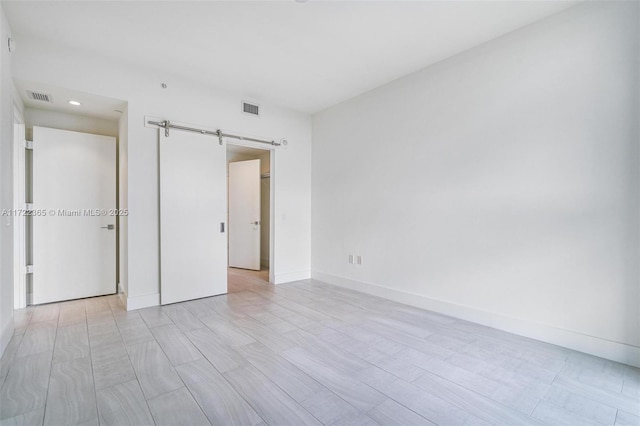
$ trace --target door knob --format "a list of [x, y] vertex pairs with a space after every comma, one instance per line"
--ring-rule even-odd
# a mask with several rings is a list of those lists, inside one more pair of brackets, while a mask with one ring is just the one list
[[249, 223], [256, 226], [260, 225], [260, 221], [256, 221], [254, 222]]
[[104, 229], [113, 230], [115, 229], [115, 225], [113, 224], [108, 224], [107, 226], [103, 226], [100, 228]]

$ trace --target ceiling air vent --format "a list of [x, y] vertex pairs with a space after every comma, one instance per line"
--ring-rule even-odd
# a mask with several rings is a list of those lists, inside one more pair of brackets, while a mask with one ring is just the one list
[[29, 91], [27, 89], [27, 92], [29, 99], [39, 101], [53, 103], [52, 97], [50, 94], [46, 94], [37, 92]]
[[242, 111], [243, 113], [255, 116], [259, 116], [260, 114], [259, 109], [260, 109], [259, 105], [255, 104], [247, 103], [249, 102], [242, 101]]

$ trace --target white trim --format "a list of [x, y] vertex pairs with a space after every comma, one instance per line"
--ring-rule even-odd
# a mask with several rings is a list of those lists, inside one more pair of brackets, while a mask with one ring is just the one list
[[[231, 145], [238, 146], [266, 151], [270, 151], [271, 153], [275, 152], [277, 147], [273, 145], [269, 145], [267, 144], [235, 139], [233, 138], [225, 137], [224, 140], [226, 141], [227, 145]], [[250, 135], [246, 137], [251, 137]]]
[[311, 274], [309, 270], [305, 270], [303, 271], [297, 271], [279, 274], [275, 274], [273, 282], [275, 284], [280, 284], [292, 282], [302, 280], [309, 279], [311, 278]]
[[484, 311], [471, 307], [452, 303], [377, 285], [353, 280], [317, 271], [312, 271], [312, 278], [334, 285], [347, 288], [420, 308], [429, 310], [498, 329], [526, 337], [557, 345], [629, 365], [640, 367], [640, 347], [612, 341], [583, 334], [573, 331]]
[[129, 311], [148, 307], [160, 305], [160, 293], [151, 294], [132, 297], [125, 297], [125, 302], [124, 300], [126, 310]]
[[[18, 106], [14, 102], [13, 109], [12, 149], [13, 181], [13, 208], [17, 210], [25, 208], [26, 204], [25, 196], [26, 190], [25, 170], [26, 168], [25, 148], [26, 139], [24, 119]], [[26, 216], [22, 215], [17, 215], [12, 218], [13, 222], [13, 272], [14, 294], [14, 309], [20, 309], [26, 307]]]
[[14, 333], [13, 314], [12, 314], [11, 318], [1, 331], [0, 336], [0, 357], [3, 355], [6, 348]]
[[275, 221], [276, 206], [275, 202], [276, 196], [276, 154], [277, 150], [271, 150], [269, 158], [270, 160], [270, 165], [269, 169], [270, 177], [269, 182], [270, 186], [269, 193], [269, 228], [270, 226], [269, 235], [269, 283], [275, 284], [276, 282], [275, 244], [276, 238], [276, 219]]

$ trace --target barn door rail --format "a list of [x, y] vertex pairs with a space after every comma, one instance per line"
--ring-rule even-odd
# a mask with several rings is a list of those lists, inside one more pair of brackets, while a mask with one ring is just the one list
[[270, 141], [266, 140], [242, 136], [223, 132], [219, 129], [215, 131], [184, 126], [171, 123], [169, 120], [159, 121], [148, 120], [148, 124], [157, 126], [165, 129], [165, 136], [169, 138], [169, 130], [172, 129], [193, 132], [205, 135], [210, 135], [218, 137], [221, 146], [223, 143], [223, 138], [231, 138], [246, 141], [267, 144], [274, 146], [281, 146], [281, 144], [273, 140]]

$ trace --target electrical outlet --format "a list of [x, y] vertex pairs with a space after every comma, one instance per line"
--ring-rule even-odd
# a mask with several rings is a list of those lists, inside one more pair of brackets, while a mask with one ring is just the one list
[[348, 260], [349, 264], [354, 264], [354, 255], [350, 254], [348, 256]]
[[361, 255], [358, 255], [356, 259], [356, 261], [358, 265], [362, 265], [363, 261], [363, 259]]

